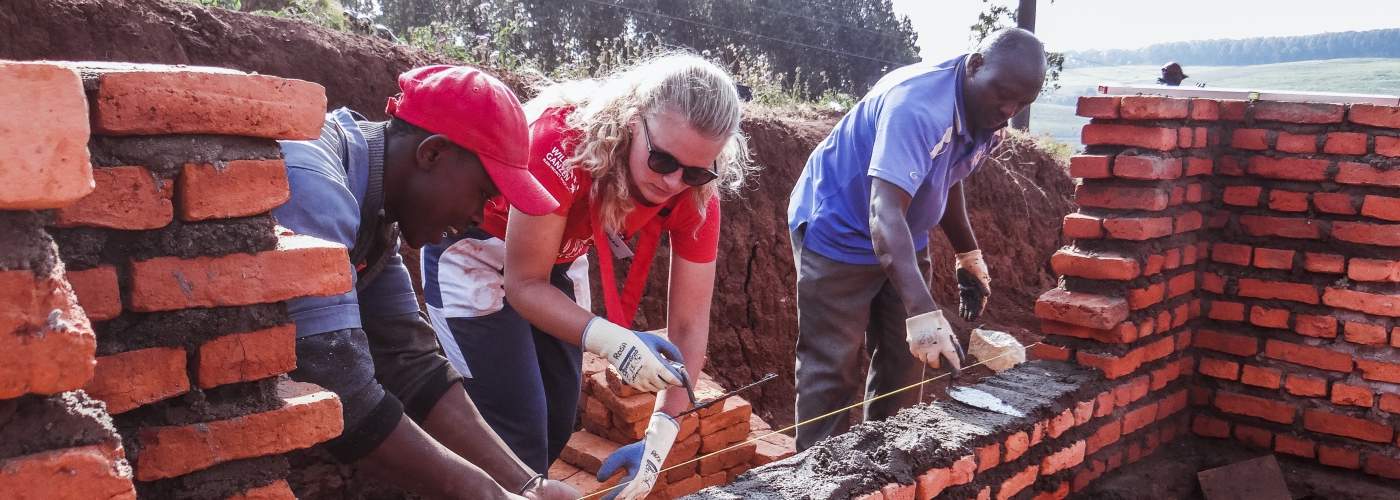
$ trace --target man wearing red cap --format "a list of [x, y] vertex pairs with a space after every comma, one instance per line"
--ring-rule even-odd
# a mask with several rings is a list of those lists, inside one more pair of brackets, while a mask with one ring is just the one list
[[273, 212], [280, 224], [295, 232], [345, 244], [356, 276], [355, 289], [342, 295], [287, 300], [288, 312], [297, 328], [298, 368], [289, 374], [294, 380], [315, 383], [339, 394], [343, 407], [344, 433], [324, 445], [333, 456], [388, 482], [430, 498], [529, 498], [576, 499], [578, 493], [562, 483], [546, 480], [515, 457], [485, 423], [461, 386], [462, 378], [439, 353], [435, 333], [420, 314], [407, 270], [397, 252], [400, 238], [413, 249], [480, 224], [484, 202], [500, 193], [524, 213], [548, 214], [559, 205], [526, 169], [529, 137], [525, 117], [514, 94], [494, 77], [468, 67], [430, 66], [407, 71], [398, 78], [402, 94], [388, 102], [389, 122], [371, 122], [345, 108], [328, 113], [319, 140], [282, 142], [292, 197]]

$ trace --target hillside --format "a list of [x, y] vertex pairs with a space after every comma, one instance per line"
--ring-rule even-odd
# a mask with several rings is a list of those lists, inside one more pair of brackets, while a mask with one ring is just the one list
[[1344, 58], [1400, 58], [1400, 29], [1379, 30], [1324, 33], [1314, 35], [1283, 37], [1262, 37], [1243, 39], [1218, 39], [1156, 44], [1138, 49], [1126, 49], [1075, 51], [1067, 52], [1066, 67], [1076, 67], [1114, 65], [1158, 65], [1173, 60], [1185, 65], [1249, 65]]

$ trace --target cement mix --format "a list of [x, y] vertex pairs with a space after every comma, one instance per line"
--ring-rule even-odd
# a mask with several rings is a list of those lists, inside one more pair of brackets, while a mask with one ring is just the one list
[[73, 447], [93, 445], [117, 439], [117, 431], [102, 402], [89, 398], [83, 391], [71, 391], [49, 396], [29, 395], [13, 399], [0, 401], [0, 460], [46, 451]]

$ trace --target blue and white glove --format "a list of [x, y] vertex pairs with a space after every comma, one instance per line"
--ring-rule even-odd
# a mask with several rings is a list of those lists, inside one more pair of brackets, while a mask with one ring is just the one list
[[621, 469], [626, 473], [621, 482], [622, 487], [613, 490], [602, 499], [640, 500], [646, 497], [656, 482], [658, 475], [679, 431], [679, 424], [670, 416], [661, 412], [657, 412], [652, 415], [643, 440], [620, 448], [606, 459], [601, 466], [597, 477], [601, 481], [605, 481]]
[[678, 348], [667, 340], [652, 334], [632, 331], [601, 318], [595, 317], [584, 330], [583, 346], [586, 350], [610, 362], [616, 369], [622, 381], [637, 390], [655, 393], [672, 386], [682, 385], [680, 373], [662, 358], [662, 354], [674, 361], [684, 363]]

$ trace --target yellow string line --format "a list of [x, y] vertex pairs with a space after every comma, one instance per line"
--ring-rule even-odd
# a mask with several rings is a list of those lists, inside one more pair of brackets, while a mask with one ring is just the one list
[[[930, 382], [950, 376], [952, 372], [949, 372], [908, 386], [900, 389], [877, 396], [802, 422], [796, 423], [792, 425], [702, 456], [697, 457], [657, 472], [653, 476], [659, 476], [671, 470], [712, 457], [767, 438], [779, 434], [785, 433], [798, 427], [842, 413], [871, 402], [908, 390], [924, 385]], [[603, 495], [615, 489], [623, 487], [639, 479], [635, 476], [632, 481], [622, 482], [614, 486], [583, 496], [578, 500], [586, 500], [596, 496]], [[1011, 353], [1007, 352], [962, 368], [966, 369], [976, 367]], [[1036, 342], [1024, 347], [1028, 350], [1042, 343]], [[607, 481], [600, 479], [600, 483]]]

